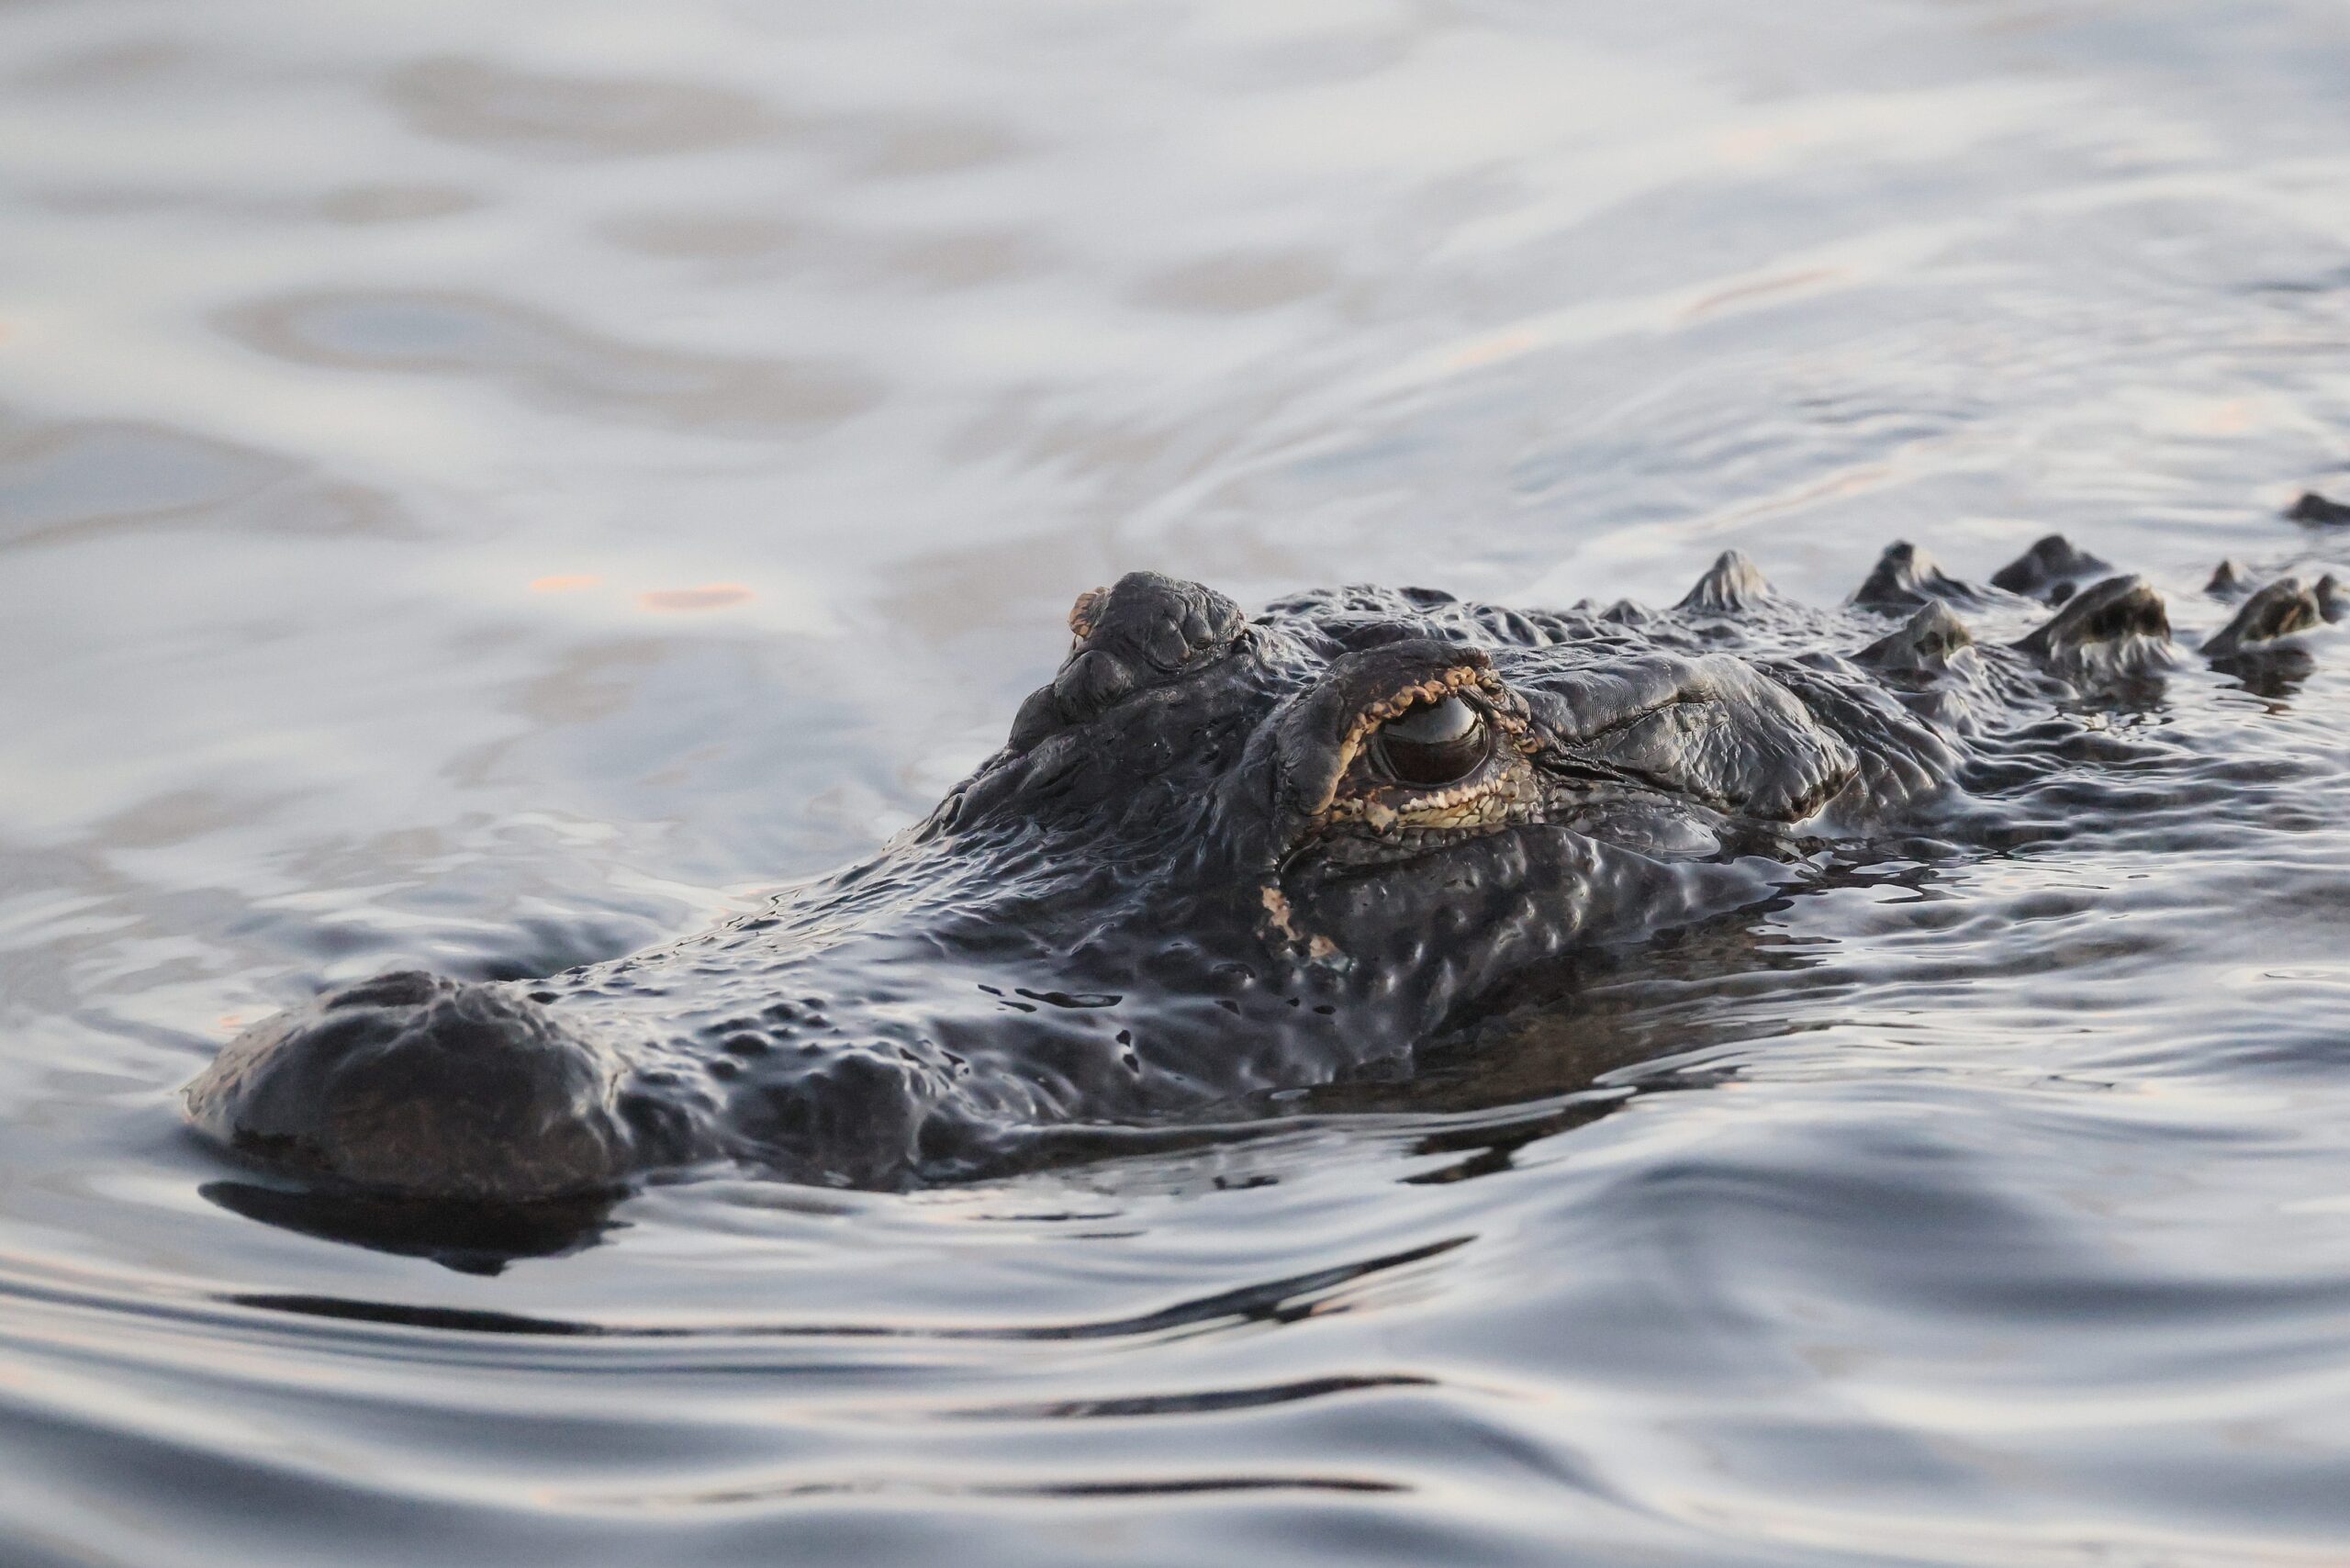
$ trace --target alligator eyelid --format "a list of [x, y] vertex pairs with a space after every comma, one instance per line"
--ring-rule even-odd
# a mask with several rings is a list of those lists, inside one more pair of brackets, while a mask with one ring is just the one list
[[1576, 744], [1583, 745], [1595, 742], [1677, 707], [1705, 705], [1709, 699], [1678, 693], [1668, 700], [1610, 722], [1587, 734], [1576, 737]]
[[1610, 783], [1655, 790], [1658, 787], [1652, 782], [1640, 777], [1584, 757], [1567, 756], [1547, 765], [1548, 770], [1555, 774], [1575, 777], [1590, 781]]
[[[1586, 780], [1653, 790], [1659, 788], [1652, 780], [1581, 755], [1561, 751], [1547, 753], [1543, 766], [1554, 774], [1580, 777]], [[1677, 692], [1672, 699], [1623, 717], [1572, 742], [1577, 747], [1595, 744], [1674, 708], [1704, 704], [1709, 700]]]

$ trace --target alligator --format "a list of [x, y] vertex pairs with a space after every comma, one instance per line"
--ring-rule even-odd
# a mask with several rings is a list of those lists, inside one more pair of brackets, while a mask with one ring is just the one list
[[[651, 1173], [733, 1165], [802, 1183], [884, 1190], [957, 1181], [1104, 1147], [1107, 1134], [1179, 1130], [1303, 1090], [1411, 1072], [1422, 1045], [1589, 951], [1622, 948], [1779, 897], [1819, 863], [1964, 820], [1964, 804], [2020, 766], [2002, 735], [2088, 721], [2182, 658], [2157, 589], [2051, 537], [1981, 585], [1946, 575], [1920, 549], [1893, 545], [1845, 606], [1811, 609], [1776, 593], [1745, 556], [1728, 553], [1670, 610], [1587, 602], [1557, 613], [1462, 601], [1436, 589], [1348, 588], [1285, 598], [1252, 617], [1208, 587], [1140, 571], [1078, 598], [1058, 673], [1021, 704], [1004, 745], [880, 852], [704, 934], [531, 981], [472, 981], [397, 971], [333, 991], [244, 1031], [183, 1093], [199, 1131], [298, 1184], [393, 1201], [519, 1204], [615, 1192]], [[2251, 582], [2232, 564], [2210, 591], [2241, 603], [2198, 653], [2258, 689], [2291, 683], [2311, 633], [2345, 613], [2337, 580]]]

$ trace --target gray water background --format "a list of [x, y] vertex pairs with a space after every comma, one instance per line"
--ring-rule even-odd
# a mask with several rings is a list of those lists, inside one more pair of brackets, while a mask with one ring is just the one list
[[2196, 590], [2222, 554], [2274, 568], [2350, 552], [2277, 514], [2302, 485], [2339, 482], [2350, 421], [2350, 12], [2316, 0], [1176, 4], [13, 0], [0, 6], [0, 1559], [15, 1568], [499, 1562], [2337, 1564], [2350, 1559], [2350, 648], [2283, 698], [2189, 666], [2130, 725], [2187, 760], [2070, 841], [1839, 884], [1599, 988], [1582, 1014], [1407, 1103], [1310, 1115], [1278, 1136], [944, 1192], [867, 1197], [720, 1178], [647, 1190], [599, 1246], [478, 1274], [255, 1224], [204, 1197], [227, 1168], [176, 1130], [173, 1092], [243, 1020], [388, 965], [506, 973], [625, 952], [874, 848], [990, 748], [1061, 651], [1072, 596], [1134, 566], [1198, 577], [1247, 601], [1328, 580], [1419, 581], [1521, 604], [1676, 594], [1720, 548], [1744, 548], [1789, 592], [1832, 601], [1898, 536], [1978, 577], [2051, 528], [2157, 579], [2189, 633], [2225, 616]]

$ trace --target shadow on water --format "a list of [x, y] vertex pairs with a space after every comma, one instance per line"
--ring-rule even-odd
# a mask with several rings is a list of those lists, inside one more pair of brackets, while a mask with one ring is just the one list
[[2277, 702], [2284, 702], [2295, 697], [2317, 667], [2315, 658], [2305, 649], [2288, 646], [2271, 649], [2249, 650], [2212, 660], [2214, 668], [2232, 678], [2246, 692]]
[[1508, 1171], [1520, 1149], [1594, 1124], [1646, 1094], [1702, 1089], [1729, 1080], [1739, 1069], [1720, 1058], [1728, 1047], [1755, 1045], [1809, 1027], [1806, 1007], [1850, 980], [1833, 968], [1833, 941], [1792, 935], [1783, 917], [1807, 895], [1903, 889], [1920, 900], [1930, 897], [1937, 868], [1915, 858], [1884, 858], [1850, 850], [1815, 866], [1803, 888], [1729, 915], [1662, 935], [1639, 946], [1582, 950], [1518, 976], [1472, 1018], [1423, 1046], [1415, 1071], [1393, 1083], [1348, 1083], [1313, 1092], [1312, 1107], [1331, 1115], [1400, 1111], [1445, 1122], [1411, 1138], [1412, 1154], [1462, 1157], [1403, 1179], [1413, 1184], [1448, 1183]]
[[294, 1233], [395, 1254], [426, 1259], [460, 1272], [494, 1276], [520, 1259], [564, 1256], [597, 1244], [608, 1236], [617, 1195], [596, 1195], [530, 1205], [491, 1205], [464, 1203], [419, 1203], [234, 1180], [203, 1182], [198, 1195], [229, 1212]]
[[614, 1325], [323, 1296], [245, 1293], [221, 1297], [228, 1305], [339, 1320], [450, 1330], [514, 1335], [634, 1339], [720, 1338], [890, 1338], [1032, 1340], [1102, 1340], [1143, 1338], [1220, 1324], [1283, 1324], [1326, 1310], [1331, 1294], [1362, 1280], [1442, 1256], [1468, 1244], [1472, 1237], [1448, 1238], [1389, 1254], [1181, 1301], [1146, 1313], [1107, 1319], [1030, 1326], [896, 1326], [884, 1323], [822, 1324], [729, 1323], [682, 1327]]

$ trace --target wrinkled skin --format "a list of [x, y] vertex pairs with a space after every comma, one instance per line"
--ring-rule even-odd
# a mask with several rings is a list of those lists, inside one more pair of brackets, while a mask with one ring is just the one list
[[[1812, 611], [1779, 599], [1742, 557], [1728, 556], [1675, 609], [1520, 612], [1417, 589], [1314, 592], [1250, 617], [1205, 587], [1138, 573], [1079, 599], [1067, 662], [1019, 711], [1007, 745], [882, 853], [734, 922], [662, 948], [529, 982], [465, 984], [412, 972], [379, 977], [249, 1029], [185, 1092], [195, 1126], [252, 1159], [373, 1200], [536, 1203], [611, 1189], [650, 1170], [730, 1160], [797, 1181], [878, 1188], [950, 1180], [1233, 1114], [1273, 1092], [1410, 1070], [1416, 1046], [1566, 958], [1749, 906], [1799, 878], [1805, 857], [1902, 831], [1951, 802], [1980, 737], [2159, 669], [2176, 656], [2161, 596], [2053, 539], [1979, 588], [1947, 577], [1906, 544], [1890, 550], [1845, 610]], [[2262, 587], [2202, 652], [2266, 679], [2343, 606], [2334, 583]], [[2031, 601], [2061, 608], [2016, 643], [1977, 644], [1965, 616], [2018, 616]]]

